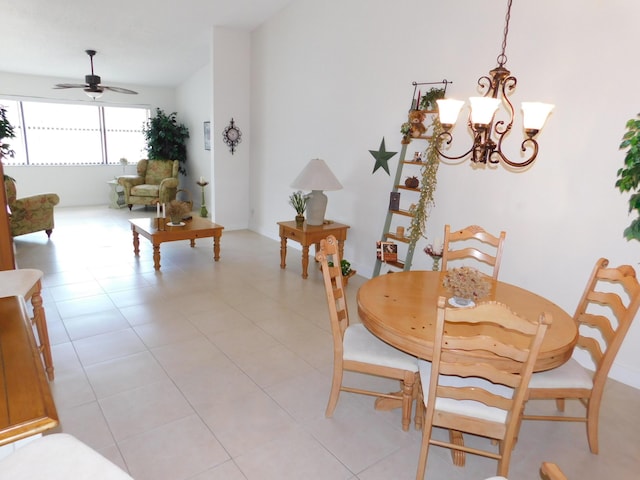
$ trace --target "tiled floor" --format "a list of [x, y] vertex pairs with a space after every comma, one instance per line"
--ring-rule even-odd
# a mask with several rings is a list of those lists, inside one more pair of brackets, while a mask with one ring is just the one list
[[[332, 365], [332, 349], [324, 294], [319, 272], [311, 267], [309, 279], [302, 281], [299, 251], [290, 247], [287, 270], [280, 270], [279, 243], [248, 231], [223, 232], [221, 261], [213, 263], [211, 239], [199, 240], [194, 250], [185, 242], [162, 244], [162, 272], [154, 272], [150, 243], [141, 238], [141, 255], [135, 259], [127, 217], [151, 215], [155, 212], [83, 208], [57, 208], [55, 230], [49, 243], [43, 232], [16, 238], [18, 266], [39, 268], [45, 272], [44, 295], [56, 371], [52, 385], [61, 421], [61, 430], [73, 434], [141, 480], [332, 479], [414, 479], [421, 433], [401, 430], [399, 412], [375, 412], [372, 399], [343, 392], [333, 419], [324, 418]], [[589, 453], [583, 424], [524, 423], [511, 465], [511, 480], [538, 479], [538, 467], [543, 460], [558, 462], [570, 479], [636, 479], [640, 468], [640, 392], [610, 380], [601, 413], [600, 455]], [[495, 474], [495, 461], [470, 456], [464, 468], [453, 467], [447, 450], [431, 447], [427, 480], [483, 479]], [[352, 319], [358, 321], [354, 295], [364, 279], [357, 276], [351, 279], [348, 289]], [[371, 378], [354, 380], [392, 390], [397, 385]]]

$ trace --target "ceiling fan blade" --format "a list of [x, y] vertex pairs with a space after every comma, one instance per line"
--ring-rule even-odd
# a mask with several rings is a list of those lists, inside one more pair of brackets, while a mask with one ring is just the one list
[[52, 88], [57, 89], [77, 88], [85, 88], [86, 86], [86, 84], [74, 84], [64, 83], [62, 84], [57, 84]]
[[138, 94], [138, 92], [129, 89], [118, 87], [106, 86], [102, 86], [102, 88], [119, 93], [128, 94]]

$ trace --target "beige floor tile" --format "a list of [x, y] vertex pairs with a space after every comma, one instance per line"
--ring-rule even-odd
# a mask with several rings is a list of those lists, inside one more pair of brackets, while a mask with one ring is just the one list
[[103, 398], [143, 386], [166, 380], [167, 374], [148, 350], [138, 353], [90, 365], [85, 368], [86, 374], [97, 398]]
[[74, 341], [74, 345], [81, 363], [85, 366], [141, 352], [145, 350], [144, 344], [130, 327], [125, 329], [84, 338]]
[[74, 316], [63, 321], [65, 327], [69, 337], [72, 341], [101, 334], [127, 329], [130, 325], [117, 308], [106, 310], [89, 314]]
[[348, 479], [352, 477], [352, 473], [343, 465], [319, 442], [312, 435], [299, 428], [286, 432], [269, 442], [238, 456], [236, 462], [248, 480], [294, 480], [303, 479], [307, 480]]
[[[224, 447], [234, 458], [291, 431], [296, 429], [295, 421], [275, 402], [265, 394], [261, 393], [248, 395], [240, 399], [232, 398], [228, 402], [220, 403], [199, 412], [201, 416], [216, 435]], [[238, 410], [244, 413], [241, 415], [237, 415]]]
[[229, 460], [229, 456], [209, 430], [197, 416], [193, 415], [160, 426], [129, 438], [120, 443], [120, 448], [132, 476], [138, 480], [175, 480], [190, 479], [195, 475], [207, 470]]
[[193, 410], [180, 392], [171, 381], [165, 380], [106, 397], [98, 400], [113, 434], [118, 442], [157, 427], [188, 416], [193, 414]]

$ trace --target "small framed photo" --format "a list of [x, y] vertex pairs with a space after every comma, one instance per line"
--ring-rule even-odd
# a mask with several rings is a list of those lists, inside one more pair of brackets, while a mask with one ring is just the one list
[[205, 150], [211, 150], [211, 122], [209, 121], [205, 121], [204, 124], [204, 146]]

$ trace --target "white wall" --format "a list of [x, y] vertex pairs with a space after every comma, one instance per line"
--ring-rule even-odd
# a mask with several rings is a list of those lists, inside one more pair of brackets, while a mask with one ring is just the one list
[[[187, 142], [187, 156], [188, 160], [186, 164], [187, 176], [180, 176], [180, 189], [189, 191], [193, 200], [195, 214], [199, 214], [202, 201], [201, 189], [196, 183], [201, 176], [205, 177], [207, 180], [211, 179], [212, 150], [207, 151], [204, 147], [204, 121], [211, 121], [212, 115], [212, 86], [211, 69], [208, 64], [196, 72], [177, 89], [178, 119], [188, 127], [190, 136]], [[209, 210], [210, 199], [204, 198]], [[208, 195], [211, 187], [207, 187], [204, 193]]]
[[[106, 182], [123, 173], [122, 166], [99, 166], [31, 166], [27, 167], [13, 166], [5, 166], [5, 173], [16, 178], [18, 195], [22, 197], [45, 192], [54, 192], [60, 195], [60, 206], [109, 205], [109, 188]], [[170, 113], [176, 109], [175, 89], [145, 87], [133, 85], [121, 85], [139, 91], [139, 95], [125, 95], [108, 92], [98, 101], [92, 101], [79, 89], [58, 90], [51, 87], [56, 83], [75, 82], [76, 80], [15, 74], [0, 72], [0, 96], [10, 96], [25, 100], [50, 99], [87, 102], [114, 105], [140, 105], [149, 107], [154, 111], [157, 106]], [[73, 148], [73, 145], [51, 145], [51, 155], [64, 160], [65, 150]], [[135, 165], [126, 166], [126, 174], [135, 174]]]
[[[214, 28], [212, 36], [213, 110], [212, 128], [213, 168], [212, 172], [213, 183], [211, 191], [213, 209], [211, 213], [214, 221], [224, 226], [226, 230], [231, 230], [248, 228], [250, 211], [249, 164], [252, 150], [251, 146], [252, 142], [250, 117], [251, 107], [250, 84], [250, 36], [248, 32], [229, 28]], [[227, 145], [223, 143], [222, 136], [225, 127], [229, 125], [232, 118], [242, 134], [241, 141], [232, 155]]]
[[[474, 94], [477, 79], [495, 66], [501, 43], [506, 3], [459, 0], [453, 2], [342, 0], [299, 0], [252, 33], [252, 86], [251, 229], [277, 239], [277, 221], [293, 218], [294, 212], [288, 205], [289, 185], [310, 158], [324, 158], [345, 187], [329, 194], [327, 217], [351, 225], [344, 253], [361, 274], [370, 275], [374, 265], [374, 244], [381, 234], [393, 179], [380, 169], [372, 175], [374, 160], [367, 150], [377, 150], [383, 136], [389, 151], [400, 151], [399, 126], [404, 122], [412, 93], [411, 81], [453, 80], [448, 96], [464, 98]], [[426, 228], [429, 238], [441, 237], [445, 222], [459, 228], [475, 222], [492, 231], [508, 231], [500, 278], [546, 296], [572, 313], [596, 259], [606, 255], [614, 266], [625, 262], [637, 267], [640, 244], [623, 240], [622, 233], [629, 221], [626, 196], [614, 189], [617, 169], [622, 165], [624, 154], [617, 149], [627, 120], [638, 113], [640, 65], [629, 56], [628, 42], [640, 12], [639, 2], [586, 0], [544, 1], [514, 3], [507, 49], [508, 67], [519, 80], [513, 99], [516, 108], [523, 99], [555, 102], [556, 109], [539, 138], [541, 154], [528, 171], [514, 173], [502, 168], [473, 170], [468, 163], [439, 166], [436, 205]], [[640, 341], [640, 323], [634, 323], [611, 372], [614, 377], [640, 388], [640, 354], [635, 347]], [[506, 143], [509, 156], [517, 159], [522, 129], [517, 124]], [[471, 140], [464, 130], [456, 130], [452, 153], [462, 153]], [[413, 268], [431, 268], [430, 259], [421, 253], [424, 241], [417, 247]], [[388, 163], [394, 173], [398, 155]]]

